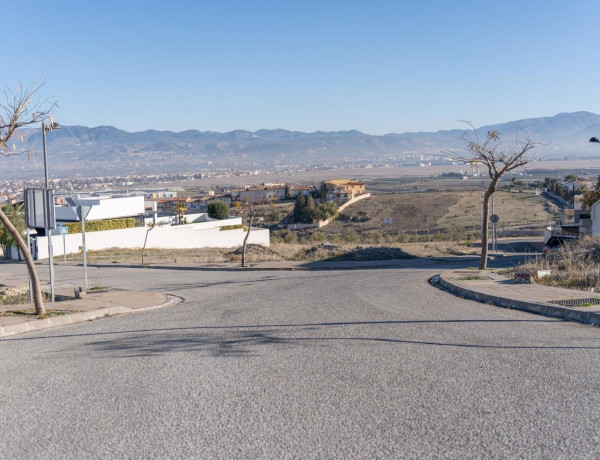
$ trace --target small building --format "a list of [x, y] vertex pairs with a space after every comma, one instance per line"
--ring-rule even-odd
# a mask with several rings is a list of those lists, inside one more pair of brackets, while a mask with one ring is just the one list
[[344, 179], [337, 180], [332, 180], [326, 181], [327, 193], [327, 200], [332, 201], [338, 201], [343, 202], [348, 201], [359, 195], [366, 193], [365, 184], [360, 181]]
[[231, 190], [231, 197], [232, 201], [256, 203], [265, 202], [276, 200], [280, 200], [285, 198], [285, 186], [265, 186], [249, 187]]

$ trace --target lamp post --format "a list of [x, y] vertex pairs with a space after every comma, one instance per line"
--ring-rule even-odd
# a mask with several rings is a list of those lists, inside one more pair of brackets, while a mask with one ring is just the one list
[[[42, 120], [43, 149], [45, 181], [45, 189], [49, 191], [48, 168], [46, 138], [46, 132], [55, 129], [60, 129], [60, 124], [51, 121], [48, 125]], [[48, 241], [49, 265], [49, 271], [51, 290], [51, 302], [55, 302], [54, 268], [53, 265], [53, 248], [51, 234], [51, 229], [47, 227], [46, 234]], [[54, 206], [53, 202], [48, 204], [48, 206]]]

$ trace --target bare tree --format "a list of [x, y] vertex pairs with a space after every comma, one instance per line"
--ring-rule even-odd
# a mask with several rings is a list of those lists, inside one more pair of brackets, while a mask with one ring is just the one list
[[256, 213], [251, 203], [245, 203], [244, 207], [247, 207], [249, 215], [249, 219], [248, 223], [247, 232], [243, 242], [242, 253], [241, 266], [245, 268], [246, 256], [247, 241], [249, 238], [252, 227], [253, 221]]
[[531, 159], [531, 150], [538, 146], [524, 132], [521, 138], [516, 137], [514, 145], [500, 143], [500, 132], [493, 130], [487, 132], [485, 139], [481, 139], [479, 134], [471, 122], [466, 122], [472, 130], [464, 133], [461, 137], [467, 144], [467, 154], [461, 155], [455, 155], [455, 158], [467, 164], [477, 164], [485, 166], [491, 181], [483, 196], [483, 204], [481, 234], [482, 248], [479, 269], [487, 269], [488, 243], [488, 220], [490, 199], [498, 187], [499, 182], [504, 174], [528, 163]]
[[[57, 105], [47, 100], [40, 100], [37, 93], [45, 81], [41, 80], [34, 85], [25, 87], [20, 83], [16, 91], [6, 87], [0, 102], [0, 155], [5, 156], [21, 155], [26, 154], [29, 158], [29, 151], [17, 147], [17, 142], [24, 142], [24, 136], [18, 130], [34, 124], [40, 123], [45, 119], [51, 117], [50, 112]], [[44, 305], [39, 278], [31, 255], [20, 233], [10, 221], [4, 212], [0, 208], [0, 220], [14, 239], [18, 248], [23, 254], [32, 282], [34, 306], [37, 315], [44, 315], [46, 311]]]

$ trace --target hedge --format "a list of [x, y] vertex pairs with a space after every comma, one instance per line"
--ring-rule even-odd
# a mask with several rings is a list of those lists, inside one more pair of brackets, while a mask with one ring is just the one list
[[241, 224], [237, 224], [239, 225], [228, 225], [219, 227], [219, 230], [222, 231], [240, 229], [244, 229], [242, 230], [247, 231], [247, 227]]
[[[92, 221], [86, 221], [85, 226], [86, 232], [100, 231], [122, 229], [135, 227], [135, 218], [118, 218], [120, 219], [115, 219]], [[81, 233], [81, 222], [66, 223], [65, 226], [69, 228], [69, 233]]]

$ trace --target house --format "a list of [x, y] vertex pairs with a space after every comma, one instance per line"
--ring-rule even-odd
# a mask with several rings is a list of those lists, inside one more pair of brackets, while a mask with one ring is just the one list
[[204, 196], [189, 198], [186, 204], [188, 209], [193, 212], [205, 212], [207, 209], [209, 203], [213, 201], [222, 201], [231, 206], [232, 201], [231, 194], [212, 194]]
[[344, 179], [340, 179], [336, 180], [332, 180], [326, 181], [327, 193], [327, 200], [343, 202], [348, 201], [359, 195], [366, 193], [365, 184], [360, 181]]
[[304, 186], [300, 186], [294, 185], [295, 186], [290, 186], [290, 194], [292, 198], [297, 198], [299, 194], [304, 194], [302, 195], [307, 196], [311, 194], [311, 192], [315, 190], [313, 187]]
[[231, 197], [232, 201], [247, 202], [254, 203], [267, 202], [275, 200], [280, 200], [285, 198], [285, 186], [277, 185], [275, 186], [265, 186], [249, 187], [231, 190]]
[[179, 203], [183, 203], [187, 205], [188, 197], [175, 197], [173, 198], [162, 199], [158, 199], [146, 200], [149, 201], [155, 201], [157, 206], [157, 210], [159, 215], [173, 215], [177, 214], [177, 207]]

